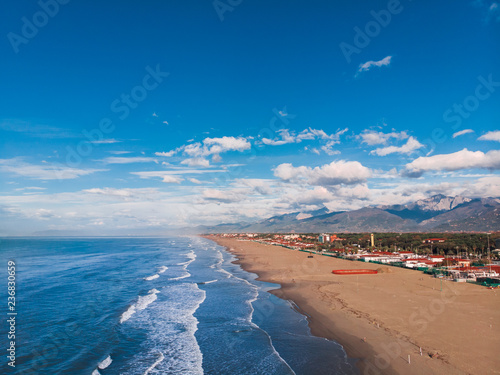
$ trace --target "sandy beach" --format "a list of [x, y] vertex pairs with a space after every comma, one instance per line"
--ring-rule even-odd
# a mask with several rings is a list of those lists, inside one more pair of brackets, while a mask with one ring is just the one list
[[[307, 253], [255, 242], [207, 236], [226, 248], [238, 257], [238, 263], [246, 270], [258, 274], [260, 280], [280, 284], [281, 288], [270, 292], [281, 298], [293, 301], [301, 312], [309, 316], [309, 324], [313, 335], [335, 340], [343, 345], [349, 357], [358, 359], [357, 364], [362, 374], [500, 374], [500, 290], [492, 290], [475, 285], [440, 280], [417, 271], [361, 262], [353, 262], [319, 255], [309, 258]], [[334, 269], [350, 269], [354, 268], [378, 269], [379, 273], [375, 275], [335, 275], [330, 272]]]

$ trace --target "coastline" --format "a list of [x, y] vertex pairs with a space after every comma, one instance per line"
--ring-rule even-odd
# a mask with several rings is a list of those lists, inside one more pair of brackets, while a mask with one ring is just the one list
[[[280, 288], [269, 291], [279, 298], [292, 301], [301, 314], [307, 315], [311, 334], [336, 341], [343, 346], [349, 358], [356, 359], [356, 364], [361, 374], [500, 374], [500, 362], [497, 349], [500, 345], [500, 332], [495, 324], [500, 320], [500, 300], [498, 292], [474, 285], [445, 282], [441, 291], [440, 281], [417, 271], [344, 260], [318, 255], [308, 259], [309, 254], [266, 244], [211, 236], [204, 236], [224, 247], [238, 258], [237, 262], [244, 270], [258, 274], [258, 280], [279, 284]], [[382, 273], [376, 275], [344, 276], [331, 275], [331, 269], [358, 268], [381, 269]]]

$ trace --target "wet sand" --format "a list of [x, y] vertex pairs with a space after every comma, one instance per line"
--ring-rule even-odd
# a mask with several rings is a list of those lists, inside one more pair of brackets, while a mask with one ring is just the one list
[[[357, 364], [362, 374], [500, 374], [500, 290], [491, 290], [480, 286], [439, 280], [417, 271], [361, 262], [355, 262], [317, 255], [308, 259], [308, 253], [254, 242], [208, 236], [212, 240], [227, 248], [237, 256], [243, 269], [258, 274], [260, 280], [280, 284], [281, 288], [270, 292], [285, 300], [292, 300], [304, 314], [308, 315], [311, 331], [314, 335], [335, 340], [343, 346], [349, 357], [358, 359]], [[383, 271], [375, 275], [335, 275], [330, 272], [334, 269], [357, 269], [362, 268]]]

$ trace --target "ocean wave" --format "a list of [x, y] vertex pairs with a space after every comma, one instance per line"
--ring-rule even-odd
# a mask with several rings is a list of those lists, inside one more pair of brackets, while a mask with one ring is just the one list
[[120, 319], [120, 323], [127, 321], [130, 317], [138, 311], [143, 311], [146, 307], [157, 299], [157, 293], [159, 293], [158, 289], [153, 289], [148, 292], [148, 294], [144, 296], [139, 296], [137, 302], [129, 307], [129, 309], [122, 314]]
[[[245, 302], [250, 309], [249, 314], [245, 317], [246, 322], [252, 327], [264, 333], [268, 340], [273, 355], [281, 362], [286, 366], [291, 373], [295, 375], [295, 373], [288, 363], [281, 356], [274, 346], [273, 341], [271, 337], [267, 331], [263, 329], [253, 322], [253, 317], [255, 310], [253, 304], [259, 297], [259, 287], [246, 279], [235, 275], [222, 267], [222, 261], [220, 261], [217, 267], [217, 271], [229, 275], [226, 277], [230, 278], [235, 279], [246, 284], [250, 286], [251, 296]], [[231, 258], [235, 259], [234, 255], [231, 254]], [[241, 266], [238, 267], [242, 270]]]
[[167, 266], [161, 266], [158, 270], [159, 275], [160, 273], [164, 273], [168, 268]]
[[160, 355], [158, 359], [145, 371], [143, 375], [148, 375], [159, 363], [163, 361], [165, 357], [164, 356], [161, 352]]
[[191, 275], [188, 271], [186, 274], [178, 277], [168, 279], [171, 281], [174, 281], [179, 280], [190, 277]]
[[184, 262], [183, 262], [176, 264], [179, 265], [186, 266], [186, 267], [191, 263], [197, 258], [196, 254], [192, 249], [188, 254], [182, 254], [188, 258], [188, 260]]
[[[199, 375], [203, 374], [202, 360], [203, 356], [195, 335], [198, 327], [198, 319], [193, 315], [206, 298], [205, 290], [200, 289], [196, 283], [180, 283], [171, 285], [162, 289], [162, 299], [166, 300], [153, 304], [139, 319], [133, 321], [138, 329], [144, 328], [148, 334], [148, 338], [144, 343], [144, 348], [147, 352], [138, 353], [129, 364], [129, 372], [124, 372], [136, 375], [158, 374], [173, 375], [180, 374]], [[150, 324], [154, 318], [154, 325]]]
[[220, 268], [223, 262], [223, 257], [222, 253], [218, 250], [217, 251], [217, 263], [210, 265], [209, 267], [213, 269], [216, 268]]
[[102, 370], [103, 369], [107, 368], [112, 362], [112, 360], [110, 356], [108, 355], [104, 360], [99, 363], [97, 367]]
[[100, 373], [96, 368], [92, 373], [91, 375], [100, 375]]
[[144, 278], [144, 280], [151, 281], [149, 280], [153, 280], [159, 278], [159, 275], [157, 274], [150, 276]]

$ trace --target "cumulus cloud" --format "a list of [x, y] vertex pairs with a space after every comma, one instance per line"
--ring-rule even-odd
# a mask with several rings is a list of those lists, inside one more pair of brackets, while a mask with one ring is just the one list
[[334, 200], [335, 198], [334, 194], [326, 188], [322, 186], [317, 186], [310, 190], [303, 191], [291, 197], [286, 197], [287, 200], [291, 200], [289, 199], [292, 198], [292, 202], [296, 204], [297, 207], [303, 205], [321, 205], [322, 203]]
[[496, 130], [498, 131], [490, 131], [479, 137], [478, 140], [495, 141], [500, 142], [500, 131]]
[[379, 156], [384, 156], [395, 153], [404, 154], [408, 155], [418, 149], [419, 149], [425, 146], [420, 143], [417, 139], [411, 136], [407, 141], [407, 143], [401, 146], [390, 146], [376, 149], [370, 152], [370, 154], [375, 154]]
[[340, 136], [346, 132], [348, 128], [338, 130], [332, 134], [328, 134], [324, 131], [320, 129], [315, 129], [310, 127], [297, 134], [297, 133], [288, 129], [281, 129], [277, 131], [281, 137], [272, 139], [266, 138], [262, 138], [262, 143], [269, 145], [276, 146], [293, 143], [299, 143], [305, 140], [313, 140], [317, 139], [321, 140], [328, 141], [328, 145], [327, 149], [331, 149], [331, 146], [335, 144], [340, 143]]
[[467, 134], [472, 133], [475, 131], [471, 129], [465, 129], [454, 133], [452, 137], [455, 138], [459, 136]]
[[0, 172], [5, 172], [32, 179], [47, 180], [68, 179], [72, 179], [98, 172], [107, 171], [107, 169], [82, 169], [69, 167], [55, 163], [40, 165], [31, 164], [23, 161], [19, 158], [14, 158], [10, 159], [0, 159]]
[[268, 145], [277, 146], [291, 143], [295, 143], [297, 142], [297, 138], [295, 135], [291, 134], [289, 130], [287, 129], [281, 129], [276, 132], [279, 133], [281, 137], [281, 139], [277, 139], [277, 138], [274, 139], [262, 138], [262, 142], [266, 145]]
[[189, 158], [182, 161], [181, 160], [181, 164], [183, 164], [187, 165], [191, 167], [209, 167], [210, 165], [209, 161], [207, 159], [201, 158]]
[[162, 182], [167, 183], [173, 183], [180, 184], [181, 181], [183, 181], [183, 179], [177, 176], [173, 175], [166, 175], [162, 177]]
[[235, 151], [242, 152], [251, 148], [251, 144], [246, 138], [240, 137], [233, 137], [223, 136], [225, 137], [213, 138], [205, 138], [202, 142], [198, 142], [187, 144], [167, 152], [156, 152], [154, 155], [170, 157], [178, 153], [182, 153], [189, 156], [191, 158], [203, 158], [211, 156], [214, 162], [220, 161], [220, 154], [231, 151]]
[[386, 57], [378, 61], [368, 61], [364, 63], [359, 65], [358, 73], [364, 72], [369, 70], [373, 67], [379, 67], [386, 66], [390, 65], [392, 57], [393, 56], [386, 56]]
[[310, 185], [325, 186], [331, 186], [343, 184], [351, 185], [363, 182], [371, 176], [371, 171], [360, 163], [356, 161], [342, 161], [335, 161], [329, 164], [324, 165], [320, 167], [311, 168], [306, 166], [295, 167], [289, 163], [280, 164], [274, 171], [275, 176], [287, 182], [306, 183]]
[[451, 171], [465, 169], [486, 169], [495, 170], [500, 169], [500, 150], [493, 150], [486, 153], [479, 151], [470, 151], [465, 148], [463, 150], [449, 154], [443, 154], [426, 157], [420, 157], [405, 166], [405, 168], [402, 173], [404, 176], [411, 177], [418, 177], [427, 171]]
[[371, 146], [381, 144], [386, 144], [389, 139], [393, 138], [399, 140], [406, 139], [410, 136], [405, 131], [399, 132], [394, 132], [386, 133], [370, 130], [366, 130], [356, 138], [361, 139], [361, 142]]
[[[321, 147], [321, 148], [326, 154], [331, 156], [336, 155], [342, 153], [338, 150], [334, 150], [333, 147], [338, 142], [332, 141], [330, 141]], [[314, 150], [313, 151], [314, 153]]]
[[492, 176], [490, 177], [483, 177], [476, 180], [475, 182], [467, 184], [464, 188], [460, 193], [466, 196], [475, 197], [500, 197], [500, 176]]
[[180, 150], [177, 149], [166, 152], [155, 152], [156, 157], [157, 156], [170, 157], [172, 156]]
[[232, 151], [239, 151], [241, 152], [250, 149], [251, 145], [245, 138], [239, 137], [229, 137], [225, 136], [221, 138], [205, 138], [203, 141], [204, 145], [208, 146], [208, 150], [209, 154], [219, 154], [223, 152]]
[[195, 178], [190, 178], [187, 180], [191, 182], [192, 183], [197, 184], [201, 184], [203, 183], [199, 180]]

